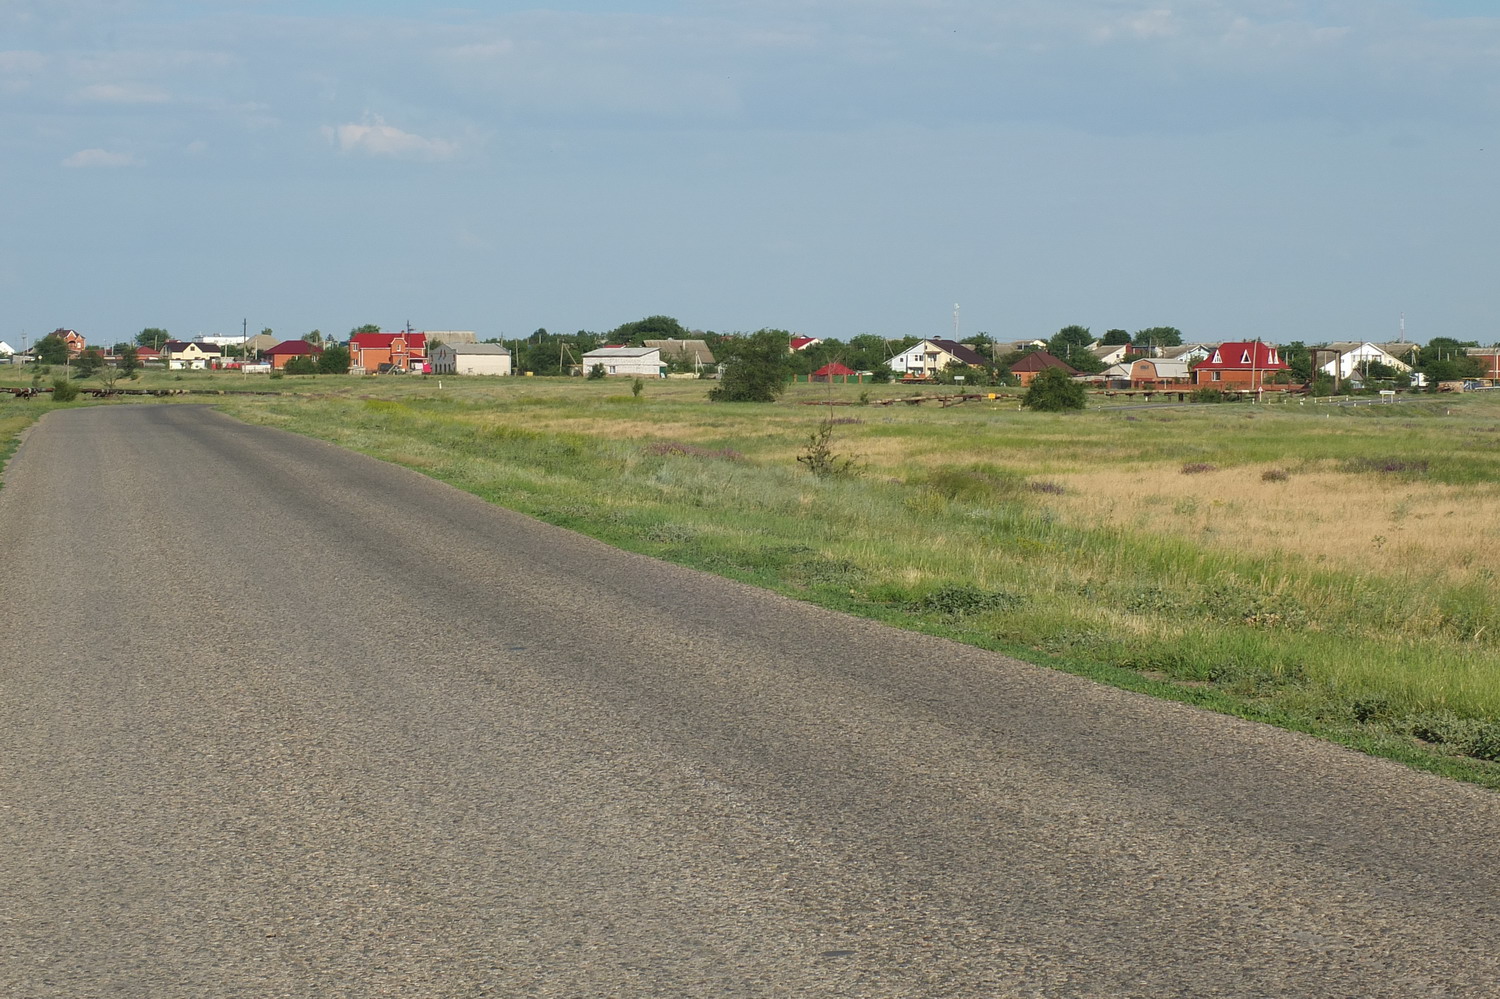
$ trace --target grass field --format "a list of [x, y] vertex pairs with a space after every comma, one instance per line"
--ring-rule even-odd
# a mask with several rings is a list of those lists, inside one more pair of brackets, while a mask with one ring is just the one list
[[[1020, 412], [1013, 396], [955, 406], [861, 404], [911, 395], [903, 386], [796, 386], [775, 405], [708, 404], [702, 382], [651, 382], [636, 400], [625, 382], [540, 379], [324, 378], [248, 379], [250, 386], [292, 392], [281, 397], [225, 397], [214, 402], [236, 417], [313, 435], [412, 467], [491, 500], [629, 548], [775, 589], [814, 602], [995, 649], [1125, 686], [1297, 728], [1435, 770], [1500, 788], [1500, 398], [1441, 396], [1355, 409], [1305, 405], [1134, 406], [1055, 416]], [[820, 421], [831, 418], [834, 451], [860, 460], [861, 475], [818, 477], [797, 460]], [[171, 386], [233, 389], [244, 375], [188, 375]], [[0, 434], [13, 426], [17, 409], [38, 412], [49, 403], [0, 403]]]

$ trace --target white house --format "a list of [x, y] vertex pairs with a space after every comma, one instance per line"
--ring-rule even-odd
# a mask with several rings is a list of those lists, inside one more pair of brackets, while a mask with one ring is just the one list
[[592, 372], [596, 366], [602, 366], [606, 374], [612, 376], [634, 376], [656, 378], [665, 377], [665, 368], [659, 348], [639, 347], [603, 347], [582, 354], [582, 368], [585, 374]]
[[0, 357], [9, 357], [15, 354], [16, 352], [9, 344], [3, 341], [0, 341]]
[[431, 348], [428, 352], [433, 374], [488, 375], [510, 375], [512, 371], [512, 359], [510, 349], [499, 344], [451, 342], [445, 342]]
[[1106, 365], [1113, 365], [1123, 362], [1131, 347], [1130, 343], [1122, 344], [1106, 345], [1097, 342], [1088, 348], [1098, 361]]
[[1371, 363], [1383, 364], [1400, 372], [1412, 372], [1412, 366], [1372, 342], [1333, 342], [1325, 349], [1339, 351], [1339, 356], [1321, 365], [1319, 370], [1331, 376], [1346, 378], [1357, 372], [1364, 372]]
[[220, 349], [215, 345], [197, 341], [187, 342], [170, 340], [162, 345], [161, 356], [167, 363], [167, 368], [176, 370], [187, 369], [200, 370], [209, 367], [211, 363], [219, 361], [222, 356]]
[[984, 366], [988, 360], [971, 346], [950, 340], [934, 338], [924, 340], [888, 361], [889, 366], [897, 375], [915, 378], [931, 377], [948, 367]]

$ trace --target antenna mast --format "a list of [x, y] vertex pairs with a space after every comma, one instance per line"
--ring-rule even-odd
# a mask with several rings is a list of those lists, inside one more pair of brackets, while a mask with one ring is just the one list
[[1405, 322], [1404, 311], [1400, 315], [1400, 333], [1398, 342], [1403, 344], [1406, 342], [1405, 329]]
[[958, 303], [955, 303], [953, 309], [953, 340], [957, 341], [959, 337], [960, 325], [960, 307]]

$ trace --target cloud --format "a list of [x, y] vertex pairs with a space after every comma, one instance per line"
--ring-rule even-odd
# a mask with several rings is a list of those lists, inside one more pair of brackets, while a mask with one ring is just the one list
[[90, 148], [76, 152], [63, 160], [62, 166], [72, 168], [121, 167], [140, 166], [144, 162], [132, 154], [113, 152], [98, 148]]
[[166, 91], [153, 86], [129, 83], [99, 83], [83, 87], [77, 93], [79, 98], [88, 101], [119, 104], [155, 104], [166, 103], [170, 98]]
[[322, 133], [345, 153], [358, 152], [376, 156], [434, 161], [449, 159], [458, 153], [457, 144], [439, 139], [431, 139], [403, 131], [387, 124], [379, 116], [367, 115], [365, 122], [322, 127]]

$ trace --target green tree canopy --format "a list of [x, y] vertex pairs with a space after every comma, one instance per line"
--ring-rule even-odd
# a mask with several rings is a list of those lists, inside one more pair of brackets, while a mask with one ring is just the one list
[[1156, 347], [1179, 346], [1183, 343], [1183, 335], [1177, 328], [1168, 326], [1161, 326], [1138, 330], [1135, 335], [1135, 343], [1140, 345]]
[[119, 370], [127, 376], [133, 374], [140, 369], [141, 365], [136, 347], [132, 345], [119, 350]]
[[1111, 329], [1106, 332], [1101, 341], [1102, 345], [1116, 346], [1119, 345], [1128, 345], [1133, 341], [1130, 333], [1123, 329]]
[[709, 391], [710, 401], [745, 402], [772, 402], [784, 391], [790, 371], [790, 333], [784, 330], [763, 329], [746, 336], [721, 341], [718, 355], [724, 367], [719, 384]]
[[48, 334], [34, 345], [35, 355], [40, 362], [47, 364], [66, 364], [69, 360], [70, 354], [67, 342], [55, 334]]
[[637, 321], [623, 324], [610, 332], [607, 339], [610, 344], [633, 346], [642, 346], [645, 339], [686, 339], [695, 338], [691, 332], [685, 328], [673, 317], [662, 315], [652, 315]]
[[78, 377], [85, 378], [95, 373], [106, 365], [103, 356], [96, 348], [87, 348], [81, 354], [75, 363], [75, 367]]
[[1083, 409], [1086, 404], [1086, 390], [1082, 384], [1074, 381], [1062, 368], [1051, 367], [1039, 372], [1022, 398], [1021, 405], [1034, 411], [1056, 412]]
[[1074, 347], [1086, 348], [1093, 343], [1094, 339], [1089, 329], [1079, 325], [1070, 325], [1062, 328], [1050, 338], [1048, 348], [1053, 355], [1065, 359]]
[[332, 374], [347, 374], [349, 370], [351, 359], [350, 351], [345, 345], [333, 343], [325, 346], [317, 361], [317, 369], [319, 373]]
[[135, 341], [138, 346], [149, 346], [156, 347], [172, 338], [166, 329], [158, 328], [145, 328], [135, 336]]
[[377, 324], [365, 324], [354, 328], [350, 332], [350, 336], [369, 333], [381, 333], [381, 327]]

